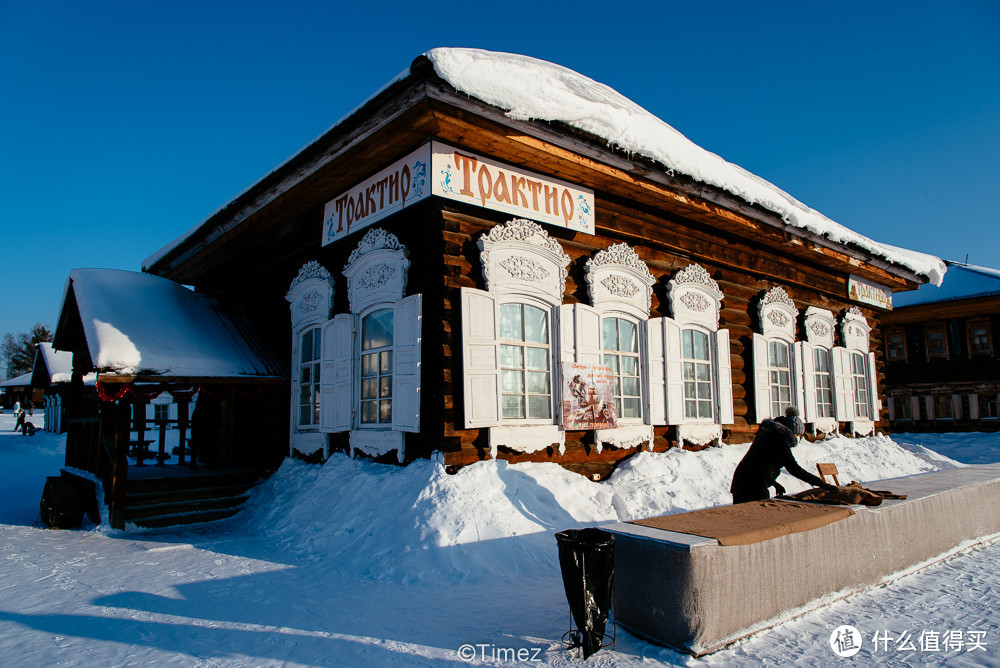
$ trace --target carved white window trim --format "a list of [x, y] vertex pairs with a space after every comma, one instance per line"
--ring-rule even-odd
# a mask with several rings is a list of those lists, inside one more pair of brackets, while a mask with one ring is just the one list
[[305, 262], [291, 283], [284, 299], [289, 302], [292, 340], [290, 408], [290, 455], [294, 449], [307, 456], [322, 449], [325, 457], [328, 453], [327, 437], [319, 432], [319, 424], [299, 426], [299, 394], [301, 383], [301, 348], [303, 336], [310, 328], [317, 328], [317, 335], [321, 335], [321, 327], [330, 317], [333, 301], [335, 281], [331, 273], [316, 260]]

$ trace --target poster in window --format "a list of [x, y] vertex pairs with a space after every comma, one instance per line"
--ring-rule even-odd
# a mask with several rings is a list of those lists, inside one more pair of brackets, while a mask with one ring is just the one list
[[611, 367], [603, 365], [565, 362], [563, 366], [563, 429], [568, 430], [612, 429], [617, 426], [613, 390], [614, 377]]

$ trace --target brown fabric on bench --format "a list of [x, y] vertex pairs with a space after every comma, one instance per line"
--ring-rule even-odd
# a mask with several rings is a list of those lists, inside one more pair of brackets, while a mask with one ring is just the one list
[[860, 483], [854, 481], [848, 485], [840, 487], [835, 493], [819, 488], [813, 488], [796, 494], [783, 497], [800, 501], [815, 502], [830, 505], [855, 505], [878, 506], [885, 499], [905, 499], [906, 495], [895, 494], [888, 491], [872, 490], [862, 487]]
[[853, 511], [847, 508], [831, 507], [787, 501], [767, 500], [724, 506], [633, 521], [630, 523], [644, 526], [717, 539], [721, 545], [741, 545], [759, 542], [783, 535], [814, 529], [853, 515]]

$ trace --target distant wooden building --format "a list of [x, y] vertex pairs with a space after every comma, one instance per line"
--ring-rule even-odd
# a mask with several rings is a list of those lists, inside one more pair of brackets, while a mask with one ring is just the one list
[[883, 314], [885, 374], [889, 424], [894, 431], [1000, 431], [1000, 349], [1000, 270], [948, 261], [948, 272], [941, 286], [925, 285], [916, 292], [897, 296], [892, 313]]
[[[183, 237], [146, 260], [144, 270], [186, 285], [240, 309], [259, 330], [263, 344], [291, 365], [282, 433], [267, 433], [293, 453], [320, 458], [345, 450], [399, 462], [438, 455], [452, 469], [487, 458], [556, 462], [588, 476], [602, 477], [640, 447], [656, 450], [750, 440], [760, 422], [796, 403], [813, 431], [869, 434], [884, 421], [882, 317], [894, 291], [912, 290], [942, 269], [937, 258], [902, 255], [828, 221], [774, 187], [703, 151], [627, 100], [585, 77], [530, 59], [468, 50], [437, 50], [425, 56], [332, 129]], [[528, 98], [543, 76], [552, 79], [535, 99], [583, 94], [564, 103], [607, 114], [609, 131], [576, 120], [511, 109], [503, 94], [519, 76]], [[475, 73], [489, 71], [496, 80], [476, 89]]]

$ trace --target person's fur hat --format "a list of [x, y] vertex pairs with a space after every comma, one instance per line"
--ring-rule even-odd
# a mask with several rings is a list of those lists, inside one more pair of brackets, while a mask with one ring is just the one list
[[774, 419], [775, 421], [787, 427], [796, 435], [802, 435], [805, 430], [804, 424], [802, 420], [799, 416], [799, 410], [794, 406], [790, 406], [786, 408], [785, 415]]

